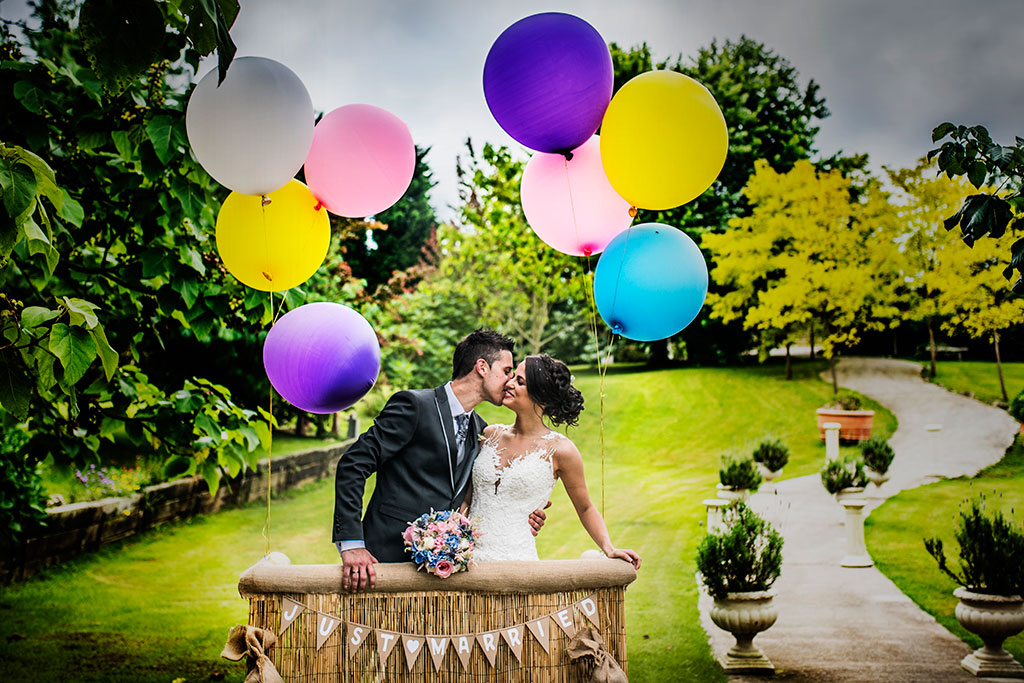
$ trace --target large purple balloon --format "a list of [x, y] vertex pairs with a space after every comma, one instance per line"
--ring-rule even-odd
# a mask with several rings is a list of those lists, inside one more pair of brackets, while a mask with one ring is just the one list
[[340, 304], [321, 302], [303, 305], [282, 316], [272, 328], [265, 339], [263, 351], [264, 367], [272, 385], [284, 399], [299, 409], [314, 413], [332, 413], [351, 407], [373, 387], [380, 369], [380, 350], [376, 334], [368, 322], [355, 310]]
[[483, 84], [486, 101], [497, 122], [511, 137], [531, 149], [547, 153], [566, 153], [587, 141], [597, 130], [611, 99], [613, 83], [613, 69], [609, 51], [602, 37], [590, 24], [575, 16], [562, 13], [543, 13], [524, 18], [506, 29], [492, 45], [484, 65]]

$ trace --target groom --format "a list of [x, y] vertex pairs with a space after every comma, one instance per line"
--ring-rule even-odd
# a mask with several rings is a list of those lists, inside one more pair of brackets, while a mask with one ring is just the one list
[[[344, 564], [343, 589], [360, 590], [376, 586], [374, 563], [408, 561], [402, 538], [408, 522], [431, 510], [457, 509], [465, 497], [480, 434], [487, 424], [472, 410], [483, 400], [501, 406], [506, 384], [514, 372], [512, 340], [492, 330], [477, 330], [460, 341], [454, 351], [452, 381], [433, 389], [401, 391], [391, 397], [371, 427], [352, 445], [338, 463], [333, 536]], [[375, 471], [378, 478], [364, 518], [360, 521], [365, 480]], [[530, 517], [535, 530], [544, 524], [544, 513], [539, 511]]]

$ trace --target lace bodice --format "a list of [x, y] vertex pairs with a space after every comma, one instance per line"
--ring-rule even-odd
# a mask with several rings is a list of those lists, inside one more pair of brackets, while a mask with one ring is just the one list
[[[523, 560], [538, 560], [536, 545], [529, 523], [530, 512], [545, 506], [556, 482], [552, 457], [559, 439], [567, 438], [553, 431], [540, 438], [522, 454], [508, 456], [498, 445], [502, 434], [511, 427], [499, 424], [491, 437], [483, 442], [472, 471], [473, 493], [470, 514], [476, 518], [478, 529], [485, 533], [478, 539], [474, 559], [478, 561]], [[501, 464], [504, 458], [508, 464], [502, 469]]]

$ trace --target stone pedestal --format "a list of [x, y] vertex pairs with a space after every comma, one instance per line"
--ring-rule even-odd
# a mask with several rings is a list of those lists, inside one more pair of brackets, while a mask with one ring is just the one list
[[839, 437], [841, 424], [837, 422], [827, 422], [822, 425], [825, 433], [826, 463], [839, 458]]
[[865, 543], [863, 509], [867, 502], [864, 498], [843, 499], [841, 502], [846, 512], [845, 526], [846, 530], [846, 555], [840, 564], [844, 567], [871, 567], [874, 563], [867, 552]]
[[732, 501], [717, 498], [715, 499], [706, 499], [702, 501], [707, 510], [707, 516], [706, 529], [707, 533], [713, 533], [721, 530], [723, 518], [723, 508]]

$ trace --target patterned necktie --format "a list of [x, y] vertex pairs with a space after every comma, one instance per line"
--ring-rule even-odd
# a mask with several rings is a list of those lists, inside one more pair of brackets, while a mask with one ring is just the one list
[[457, 431], [456, 438], [457, 450], [461, 450], [467, 436], [470, 413], [463, 413], [463, 414], [456, 416]]

